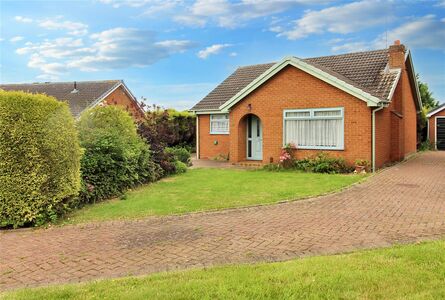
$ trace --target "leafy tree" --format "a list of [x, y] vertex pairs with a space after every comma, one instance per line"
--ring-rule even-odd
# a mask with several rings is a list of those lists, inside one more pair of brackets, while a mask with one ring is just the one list
[[433, 96], [433, 94], [429, 89], [428, 84], [423, 82], [419, 80], [419, 76], [418, 73], [416, 77], [417, 77], [420, 95], [421, 97], [422, 105], [428, 109], [426, 110], [430, 110], [438, 106], [439, 104]]

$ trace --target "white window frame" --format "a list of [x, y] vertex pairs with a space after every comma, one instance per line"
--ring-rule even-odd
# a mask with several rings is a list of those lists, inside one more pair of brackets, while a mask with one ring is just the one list
[[[215, 135], [228, 135], [230, 131], [230, 125], [229, 118], [229, 114], [210, 114], [209, 119], [210, 134]], [[227, 124], [227, 131], [212, 131], [212, 122], [217, 122], [215, 121], [221, 122], [221, 119], [218, 119], [214, 121], [212, 120], [214, 116], [220, 116], [222, 115], [227, 116], [227, 120], [226, 118]]]
[[[297, 149], [320, 150], [344, 150], [344, 143], [345, 139], [344, 128], [344, 107], [332, 107], [328, 108], [321, 108], [299, 109], [291, 109], [283, 110], [283, 147], [286, 143], [286, 120], [306, 120], [329, 119], [341, 119], [342, 121], [341, 129], [342, 129], [341, 133], [342, 137], [341, 141], [341, 145], [335, 147], [327, 146], [300, 146], [296, 145]], [[322, 111], [331, 111], [333, 110], [338, 110], [341, 112], [340, 116], [315, 116], [315, 112]], [[295, 117], [286, 117], [286, 113], [290, 112], [309, 112], [309, 116]]]

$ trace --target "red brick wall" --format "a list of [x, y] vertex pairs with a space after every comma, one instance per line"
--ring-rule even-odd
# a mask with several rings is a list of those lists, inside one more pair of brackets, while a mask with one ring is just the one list
[[[200, 144], [201, 158], [212, 157], [230, 152], [230, 161], [234, 162], [246, 160], [246, 131], [245, 116], [250, 113], [258, 116], [262, 122], [263, 130], [263, 162], [268, 163], [271, 159], [277, 163], [281, 151], [283, 140], [283, 109], [339, 107], [343, 107], [345, 116], [345, 150], [324, 150], [332, 156], [341, 156], [351, 163], [358, 159], [372, 160], [372, 137], [371, 108], [367, 107], [366, 103], [308, 74], [290, 66], [284, 69], [232, 108], [230, 115], [230, 136], [217, 136], [218, 146], [212, 145], [216, 137], [209, 134], [209, 116], [200, 116]], [[390, 106], [376, 113], [376, 166], [381, 167], [389, 162], [403, 159], [406, 155], [416, 151], [416, 109], [407, 72], [404, 68]], [[321, 150], [296, 150], [296, 158], [301, 158], [315, 154]], [[250, 103], [251, 110], [247, 109]]]
[[405, 157], [410, 154], [417, 152], [417, 111], [414, 99], [410, 82], [407, 71], [404, 71], [401, 76], [403, 89], [403, 99], [404, 103], [403, 105], [404, 127], [404, 143], [405, 141], [404, 149], [404, 153]]
[[436, 142], [436, 117], [445, 117], [445, 110], [442, 110], [429, 118], [429, 141], [435, 144]]
[[[199, 158], [204, 159], [211, 159], [217, 156], [221, 155], [228, 156], [229, 154], [230, 141], [229, 140], [229, 135], [215, 134], [210, 134], [210, 115], [198, 115], [199, 121]], [[215, 146], [215, 141], [218, 143]]]
[[143, 113], [137, 108], [137, 104], [133, 101], [125, 91], [123, 87], [120, 87], [114, 91], [104, 99], [104, 103], [108, 104], [109, 105], [115, 105], [119, 106], [123, 108], [127, 111], [137, 120], [139, 120], [143, 118]]
[[[283, 109], [339, 107], [344, 107], [345, 121], [345, 149], [341, 151], [335, 150], [324, 151], [335, 156], [342, 156], [352, 163], [357, 158], [371, 160], [371, 109], [367, 107], [366, 103], [294, 67], [288, 66], [232, 108], [230, 115], [230, 160], [234, 162], [244, 160], [246, 156], [245, 137], [245, 126], [243, 117], [250, 113], [257, 115], [261, 120], [263, 128], [263, 162], [268, 163], [272, 159], [277, 163], [283, 143]], [[315, 154], [321, 150], [296, 150], [296, 157], [301, 158]], [[251, 103], [251, 111], [246, 107]]]
[[376, 166], [381, 167], [385, 164], [394, 161], [402, 160], [408, 155], [416, 151], [417, 141], [417, 113], [409, 79], [405, 66], [403, 66], [402, 73], [395, 91], [390, 106], [376, 113]]

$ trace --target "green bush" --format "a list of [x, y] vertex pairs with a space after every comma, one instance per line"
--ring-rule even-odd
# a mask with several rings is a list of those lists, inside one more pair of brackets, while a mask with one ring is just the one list
[[127, 189], [137, 184], [152, 182], [162, 177], [163, 173], [159, 166], [150, 159], [150, 152], [148, 146], [137, 133], [136, 125], [128, 113], [116, 106], [95, 107], [82, 114], [78, 125], [80, 133], [81, 144], [85, 151], [81, 164], [83, 184], [81, 198], [83, 202], [94, 202], [122, 194]]
[[345, 162], [343, 158], [330, 157], [325, 153], [321, 152], [316, 155], [312, 157], [308, 157], [301, 160], [296, 160], [295, 163], [294, 168], [308, 172], [323, 173], [328, 173], [332, 174], [339, 173], [347, 173], [352, 172], [353, 168]]
[[42, 223], [50, 219], [53, 220], [67, 210], [80, 189], [80, 164], [81, 150], [73, 118], [66, 104], [58, 101], [54, 98], [43, 95], [36, 95], [20, 92], [6, 92], [0, 90], [0, 227], [11, 226], [15, 227]]
[[180, 161], [188, 166], [191, 165], [191, 153], [186, 148], [182, 147], [166, 147], [165, 150], [165, 152], [171, 154], [174, 158], [176, 160]]
[[175, 168], [177, 174], [185, 173], [187, 170], [187, 165], [184, 163], [178, 160], [173, 163], [175, 167]]
[[426, 151], [435, 150], [435, 145], [429, 140], [427, 140], [423, 142], [419, 145], [419, 151]]

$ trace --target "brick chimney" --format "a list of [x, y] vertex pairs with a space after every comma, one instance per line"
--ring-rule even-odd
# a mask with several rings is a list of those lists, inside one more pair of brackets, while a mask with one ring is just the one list
[[389, 54], [389, 67], [392, 68], [399, 68], [404, 69], [405, 67], [405, 57], [406, 49], [404, 45], [400, 43], [400, 40], [396, 40], [393, 45], [389, 46], [388, 52]]

